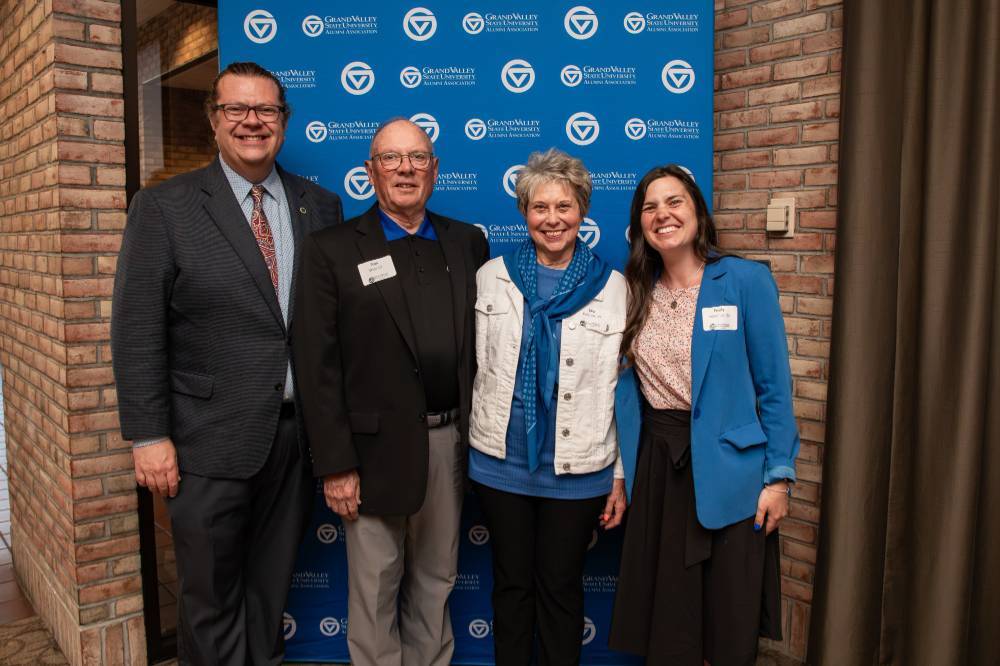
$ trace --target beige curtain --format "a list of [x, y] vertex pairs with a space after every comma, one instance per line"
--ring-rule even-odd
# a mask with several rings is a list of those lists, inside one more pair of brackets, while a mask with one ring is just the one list
[[808, 662], [819, 665], [1000, 665], [1000, 231], [1000, 0], [845, 0], [844, 68], [836, 293], [820, 543]]

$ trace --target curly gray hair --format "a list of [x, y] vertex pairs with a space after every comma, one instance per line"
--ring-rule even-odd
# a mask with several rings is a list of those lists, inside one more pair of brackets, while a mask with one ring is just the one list
[[588, 171], [581, 160], [553, 147], [544, 152], [535, 152], [530, 155], [527, 164], [519, 173], [515, 189], [518, 207], [522, 215], [526, 214], [530, 200], [538, 186], [552, 182], [564, 182], [569, 186], [579, 204], [581, 216], [585, 216], [589, 209], [592, 187], [592, 182]]

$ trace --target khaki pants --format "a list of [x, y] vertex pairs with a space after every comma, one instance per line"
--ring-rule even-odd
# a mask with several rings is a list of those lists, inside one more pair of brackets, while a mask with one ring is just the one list
[[[348, 562], [348, 646], [353, 666], [447, 666], [455, 649], [448, 608], [448, 598], [456, 581], [459, 529], [464, 488], [464, 455], [455, 425], [429, 429], [428, 485], [424, 502], [419, 511], [408, 516], [361, 516], [355, 521], [344, 521]], [[362, 503], [365, 487], [361, 485]]]

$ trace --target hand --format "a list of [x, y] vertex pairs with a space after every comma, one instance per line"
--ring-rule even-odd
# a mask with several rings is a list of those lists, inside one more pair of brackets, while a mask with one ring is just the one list
[[360, 494], [360, 479], [357, 470], [352, 470], [343, 473], [324, 476], [323, 485], [325, 500], [328, 507], [346, 520], [356, 520], [358, 516], [358, 507], [361, 503]]
[[171, 438], [165, 438], [164, 440], [154, 444], [133, 448], [133, 454], [136, 482], [141, 486], [146, 487], [164, 497], [175, 497], [177, 493], [180, 479], [175, 448]]
[[788, 481], [780, 481], [768, 485], [763, 488], [758, 499], [758, 506], [754, 522], [754, 531], [759, 531], [766, 521], [766, 534], [773, 532], [784, 517], [788, 515], [789, 509], [789, 499], [787, 495]]
[[612, 491], [608, 494], [606, 504], [600, 520], [600, 524], [605, 530], [609, 530], [618, 526], [621, 522], [626, 509], [625, 488], [624, 479], [614, 479], [613, 484]]

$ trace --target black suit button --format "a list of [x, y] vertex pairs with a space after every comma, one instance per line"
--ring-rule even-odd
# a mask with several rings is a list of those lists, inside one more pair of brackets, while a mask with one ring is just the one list
[[419, 374], [419, 369], [415, 367], [413, 369], [414, 374]]
[[274, 387], [275, 391], [280, 392], [283, 390], [283, 384], [281, 383], [277, 383]]
[[422, 413], [421, 412], [418, 416], [418, 421], [423, 423], [426, 418], [426, 414]]

